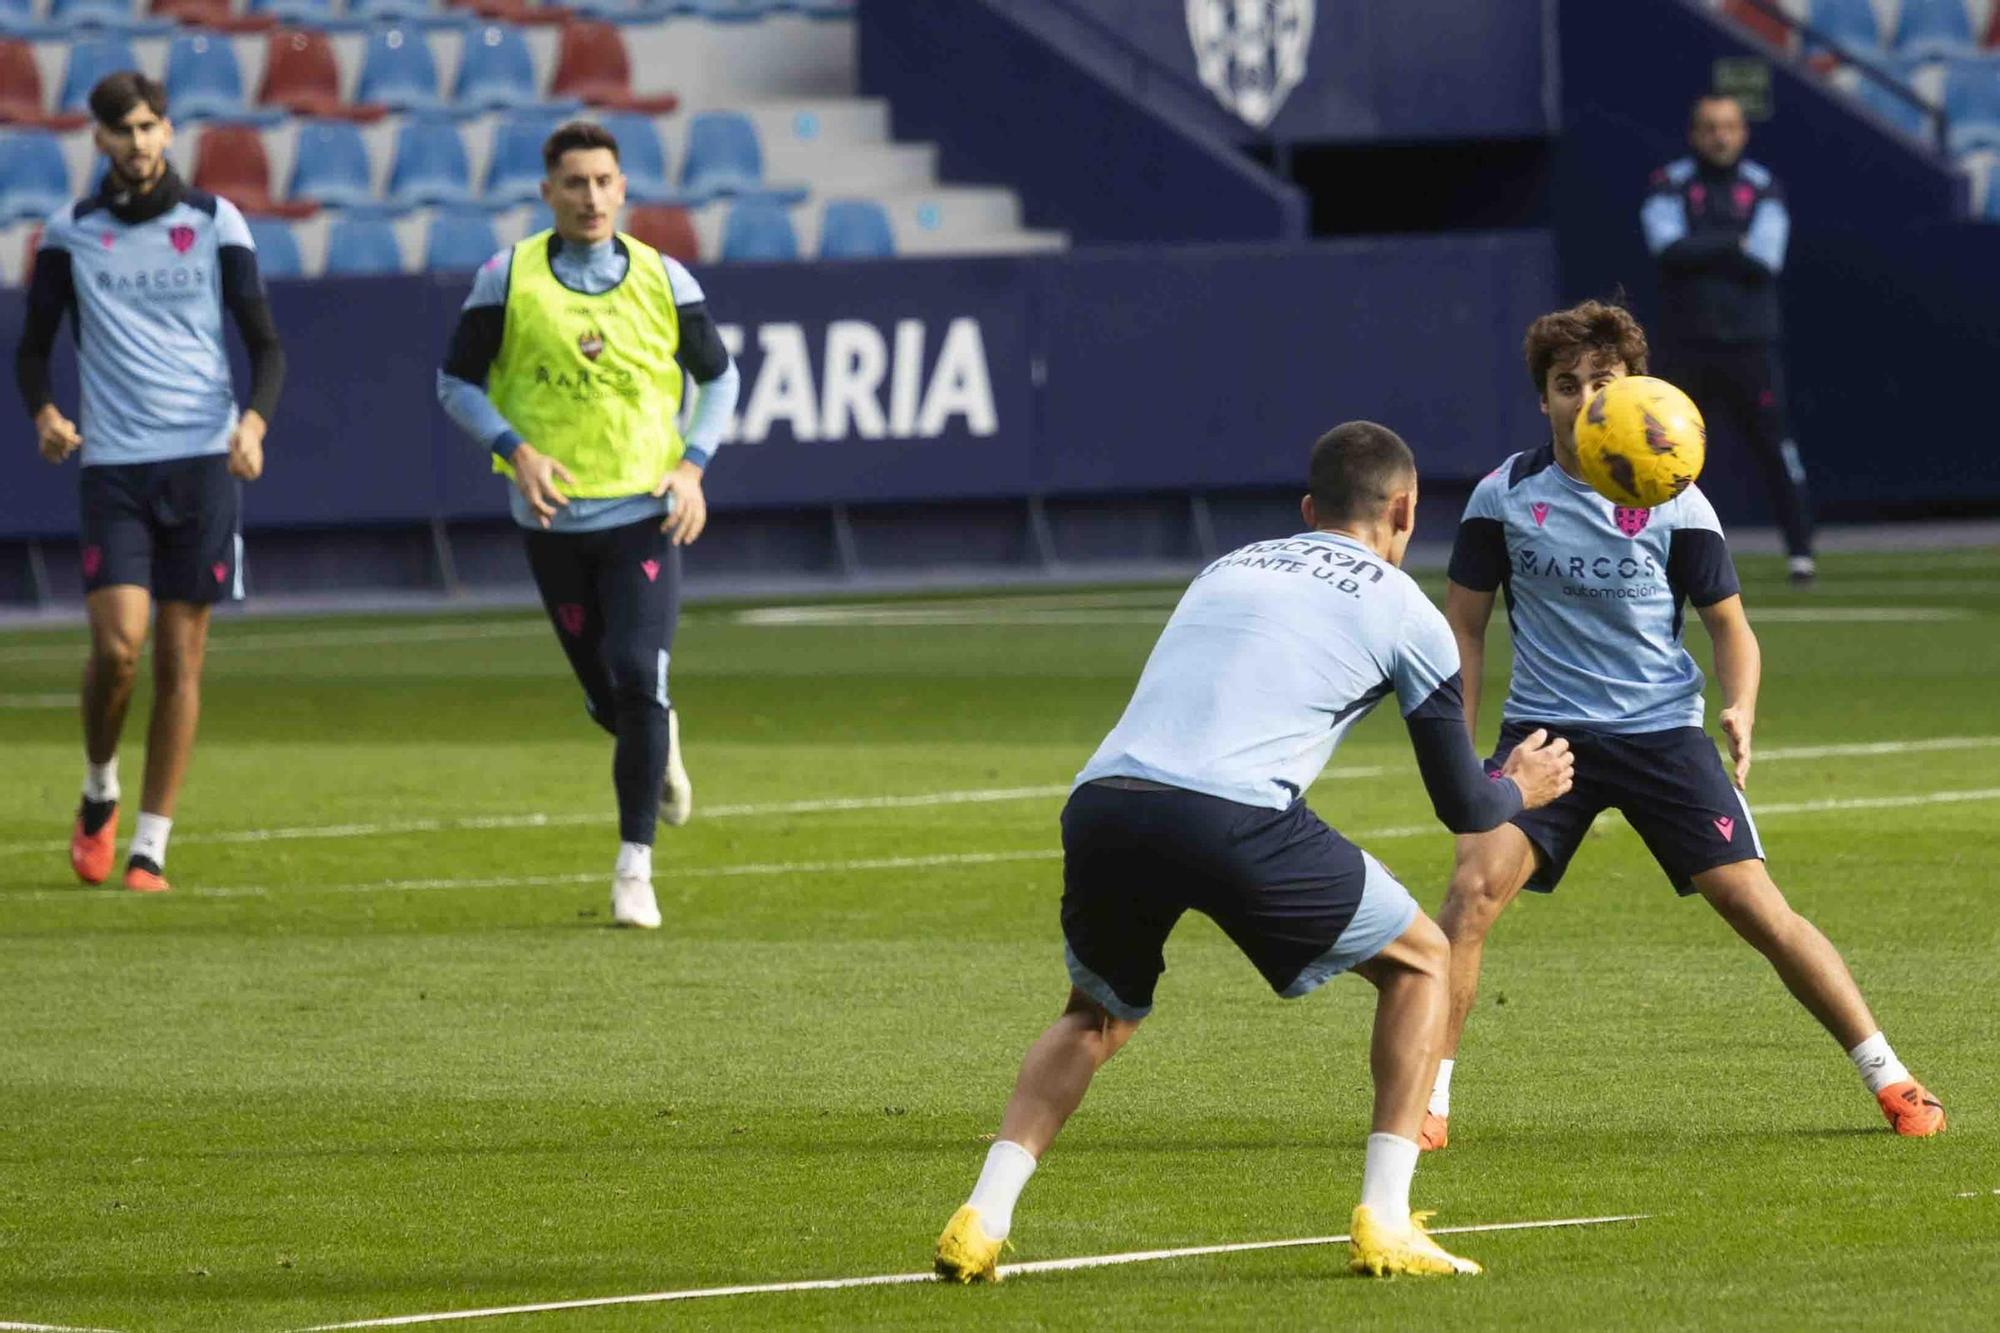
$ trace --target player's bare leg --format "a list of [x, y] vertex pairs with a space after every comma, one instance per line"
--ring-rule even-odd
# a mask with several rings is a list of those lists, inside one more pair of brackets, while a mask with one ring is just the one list
[[88, 594], [86, 604], [91, 640], [81, 685], [81, 708], [88, 765], [82, 800], [70, 847], [72, 867], [84, 882], [97, 885], [109, 876], [115, 854], [119, 793], [115, 760], [150, 620], [151, 602], [147, 589], [134, 585], [111, 585]]
[[1062, 1014], [1029, 1048], [1003, 1116], [999, 1134], [970, 1198], [953, 1216], [938, 1241], [934, 1265], [943, 1276], [961, 1282], [998, 1281], [997, 1260], [1010, 1230], [1012, 1209], [1038, 1161], [1082, 1101], [1095, 1074], [1138, 1031], [1139, 1021], [1118, 1019], [1089, 996], [1072, 987]]
[[[1496, 921], [1535, 873], [1537, 852], [1525, 834], [1509, 823], [1488, 832], [1457, 837], [1453, 876], [1438, 922], [1450, 944], [1449, 1008], [1441, 1048], [1442, 1060], [1454, 1062], [1468, 1016], [1476, 1000], [1485, 939]], [[1435, 1082], [1417, 1142], [1428, 1151], [1448, 1145], [1449, 1086], [1451, 1065], [1445, 1063]]]
[[1411, 1214], [1408, 1196], [1419, 1150], [1416, 1139], [1439, 1062], [1449, 1004], [1448, 977], [1451, 949], [1439, 925], [1420, 914], [1394, 943], [1352, 970], [1377, 988], [1378, 997], [1369, 1057], [1375, 1092], [1371, 1134], [1368, 1140], [1361, 1201], [1354, 1211], [1350, 1242], [1352, 1270], [1373, 1275], [1479, 1273], [1479, 1265], [1446, 1253], [1422, 1230], [1423, 1215]]
[[191, 756], [200, 710], [200, 687], [210, 615], [210, 606], [183, 602], [161, 602], [154, 631], [153, 673], [155, 690], [149, 726], [142, 805], [126, 870], [126, 888], [155, 893], [168, 887], [163, 874], [167, 840], [180, 786]]
[[1946, 1127], [1942, 1106], [1911, 1076], [1891, 1050], [1839, 952], [1816, 926], [1792, 909], [1760, 860], [1751, 859], [1712, 869], [1692, 878], [1697, 890], [1746, 942], [1758, 950], [1771, 964], [1790, 992], [1849, 1053], [1884, 1113], [1899, 1135], [1925, 1137]]

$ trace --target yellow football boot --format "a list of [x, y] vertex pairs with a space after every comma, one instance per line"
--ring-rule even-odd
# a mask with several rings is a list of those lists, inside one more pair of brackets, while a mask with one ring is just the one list
[[943, 1278], [965, 1284], [977, 1281], [999, 1283], [998, 1258], [1008, 1242], [990, 1237], [985, 1231], [979, 1211], [968, 1204], [959, 1208], [953, 1215], [937, 1242], [933, 1267]]
[[1367, 1205], [1358, 1205], [1353, 1212], [1350, 1239], [1350, 1269], [1357, 1273], [1375, 1276], [1404, 1275], [1476, 1275], [1484, 1271], [1477, 1263], [1448, 1253], [1427, 1234], [1422, 1224], [1432, 1215], [1424, 1211], [1412, 1214], [1405, 1227], [1398, 1228], [1381, 1218]]

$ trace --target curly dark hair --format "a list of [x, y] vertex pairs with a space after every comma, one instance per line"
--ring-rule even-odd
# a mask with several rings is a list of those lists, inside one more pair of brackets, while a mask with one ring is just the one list
[[1630, 375], [1647, 374], [1649, 350], [1645, 331], [1629, 311], [1619, 304], [1589, 300], [1567, 309], [1543, 315], [1530, 325], [1524, 341], [1524, 354], [1533, 387], [1538, 397], [1545, 396], [1548, 374], [1552, 368], [1571, 368], [1588, 352], [1594, 366], [1613, 360], [1622, 361]]

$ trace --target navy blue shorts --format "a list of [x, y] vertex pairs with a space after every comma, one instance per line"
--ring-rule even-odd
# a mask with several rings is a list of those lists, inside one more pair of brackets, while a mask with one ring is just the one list
[[1679, 894], [1692, 894], [1694, 876], [1719, 866], [1765, 857], [1754, 823], [1711, 738], [1700, 728], [1690, 727], [1638, 734], [1613, 734], [1562, 723], [1509, 721], [1504, 725], [1494, 757], [1486, 761], [1489, 771], [1497, 768], [1524, 737], [1539, 727], [1568, 740], [1576, 762], [1573, 789], [1550, 805], [1518, 814], [1511, 822], [1528, 836], [1545, 860], [1526, 888], [1551, 893], [1598, 815], [1607, 808], [1617, 809], [1642, 839]]
[[1134, 790], [1093, 782], [1075, 789], [1063, 811], [1064, 881], [1061, 916], [1072, 983], [1118, 1018], [1135, 1021], [1150, 1012], [1157, 980], [1165, 970], [1163, 944], [1185, 910], [1198, 910], [1216, 922], [1282, 997], [1295, 998], [1380, 952], [1404, 932], [1419, 912], [1415, 900], [1371, 857], [1329, 827], [1300, 800], [1281, 812], [1173, 788]]
[[240, 534], [240, 482], [229, 474], [227, 455], [216, 454], [146, 463], [85, 466], [80, 472], [81, 564], [86, 594], [114, 584], [149, 588], [155, 600], [204, 604], [243, 596], [242, 544]]

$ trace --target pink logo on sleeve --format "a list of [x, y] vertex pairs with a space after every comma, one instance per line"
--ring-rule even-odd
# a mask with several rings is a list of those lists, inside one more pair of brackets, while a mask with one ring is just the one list
[[1533, 519], [1538, 527], [1543, 526], [1550, 509], [1549, 503], [1543, 502], [1535, 502], [1530, 506]]
[[1732, 841], [1736, 824], [1732, 818], [1725, 816], [1718, 816], [1713, 821], [1714, 825], [1725, 841]]

